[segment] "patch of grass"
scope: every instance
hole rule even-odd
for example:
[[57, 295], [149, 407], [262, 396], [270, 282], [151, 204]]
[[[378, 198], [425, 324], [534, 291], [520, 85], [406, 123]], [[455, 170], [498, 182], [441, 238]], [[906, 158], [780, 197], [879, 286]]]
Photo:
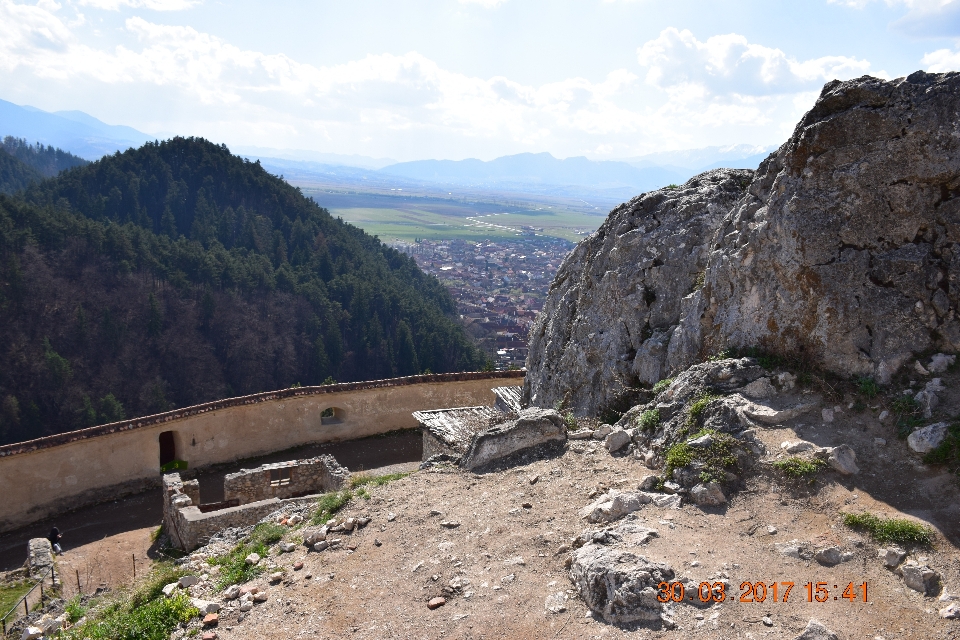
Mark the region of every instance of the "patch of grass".
[[279, 541], [287, 531], [284, 526], [273, 523], [264, 523], [256, 526], [247, 539], [239, 544], [226, 554], [209, 559], [210, 564], [218, 565], [222, 568], [217, 582], [218, 588], [222, 589], [233, 584], [238, 584], [246, 582], [261, 574], [264, 570], [262, 564], [252, 565], [247, 564], [245, 559], [251, 553], [256, 553], [262, 557], [266, 557], [269, 551], [269, 546]]
[[653, 387], [652, 391], [655, 395], [660, 393], [665, 390], [673, 383], [674, 379], [673, 378], [669, 378], [658, 381]]
[[563, 415], [563, 419], [568, 430], [569, 431], [576, 431], [580, 429], [580, 426], [573, 412], [569, 411]]
[[317, 502], [317, 510], [314, 514], [311, 520], [311, 524], [323, 524], [342, 508], [354, 497], [352, 491], [345, 489], [338, 492], [331, 492], [320, 497]]
[[0, 614], [5, 614], [11, 610], [17, 603], [31, 588], [33, 585], [29, 580], [12, 584], [6, 586], [0, 587]]
[[864, 376], [856, 379], [857, 392], [865, 396], [869, 399], [874, 398], [879, 392], [879, 387], [876, 381], [871, 377]]
[[404, 478], [410, 475], [410, 472], [403, 472], [399, 473], [387, 474], [376, 476], [372, 476], [368, 474], [358, 474], [351, 479], [351, 487], [356, 488], [368, 485], [377, 486], [382, 486], [390, 482]]
[[687, 409], [687, 418], [686, 422], [687, 426], [694, 426], [700, 415], [712, 401], [722, 398], [721, 396], [704, 391], [694, 399]]
[[159, 538], [164, 532], [164, 528], [162, 524], [158, 528], [151, 532], [150, 538], [151, 542], [156, 542]]
[[188, 571], [170, 562], [156, 562], [146, 576], [138, 582], [130, 597], [130, 603], [132, 607], [139, 607], [161, 596], [163, 587], [170, 583], [177, 582], [182, 576], [187, 575]]
[[794, 478], [801, 478], [812, 475], [821, 469], [826, 466], [826, 462], [819, 459], [806, 459], [794, 456], [780, 461], [774, 462], [773, 466], [787, 476]]
[[659, 425], [661, 417], [658, 409], [651, 409], [642, 413], [637, 420], [637, 426], [643, 431], [652, 431]]
[[905, 439], [914, 429], [922, 424], [922, 410], [918, 402], [910, 395], [903, 394], [897, 397], [891, 404], [891, 409], [895, 417], [895, 426], [897, 430], [897, 434], [900, 439]]
[[67, 640], [167, 640], [174, 629], [181, 623], [187, 622], [198, 615], [199, 611], [191, 605], [189, 595], [182, 594], [172, 598], [159, 598], [137, 607], [119, 605], [106, 608], [94, 619], [78, 627], [74, 627], [64, 632], [61, 637]]
[[684, 442], [675, 444], [668, 449], [666, 456], [666, 477], [672, 477], [673, 469], [685, 467], [693, 462], [692, 448]]
[[933, 538], [933, 531], [928, 527], [902, 518], [882, 518], [867, 512], [856, 514], [844, 514], [843, 524], [851, 528], [865, 530], [878, 542], [883, 543], [891, 542], [906, 545], [912, 544], [921, 545], [929, 545]]

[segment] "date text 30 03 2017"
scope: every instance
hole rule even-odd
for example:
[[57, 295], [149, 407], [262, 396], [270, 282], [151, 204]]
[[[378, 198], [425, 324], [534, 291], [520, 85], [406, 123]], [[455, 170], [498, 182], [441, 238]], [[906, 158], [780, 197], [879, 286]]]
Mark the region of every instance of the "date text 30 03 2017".
[[[831, 592], [828, 582], [807, 582], [800, 584], [800, 597], [806, 596], [806, 601], [823, 603], [833, 601], [868, 602], [868, 583], [855, 584], [851, 582], [841, 590], [842, 585], [833, 584]], [[696, 590], [689, 590], [680, 582], [661, 582], [658, 586], [659, 592], [657, 598], [660, 602], [681, 602], [686, 599], [692, 601], [697, 598], [702, 602], [724, 602], [727, 597], [725, 582], [701, 582]], [[787, 603], [797, 583], [785, 581], [767, 583], [746, 581], [741, 583], [739, 601], [746, 603], [780, 602]]]

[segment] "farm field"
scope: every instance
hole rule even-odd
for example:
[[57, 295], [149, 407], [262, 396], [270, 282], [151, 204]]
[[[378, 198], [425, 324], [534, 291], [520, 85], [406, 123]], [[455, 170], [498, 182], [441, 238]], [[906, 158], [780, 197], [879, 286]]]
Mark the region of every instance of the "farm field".
[[606, 210], [602, 215], [586, 213], [556, 204], [522, 202], [444, 199], [435, 197], [389, 195], [362, 193], [339, 193], [321, 189], [301, 187], [304, 194], [314, 199], [333, 214], [388, 242], [401, 241], [409, 242], [417, 238], [435, 240], [455, 239], [472, 240], [510, 238], [533, 234], [559, 238], [576, 242], [596, 230], [605, 218]]

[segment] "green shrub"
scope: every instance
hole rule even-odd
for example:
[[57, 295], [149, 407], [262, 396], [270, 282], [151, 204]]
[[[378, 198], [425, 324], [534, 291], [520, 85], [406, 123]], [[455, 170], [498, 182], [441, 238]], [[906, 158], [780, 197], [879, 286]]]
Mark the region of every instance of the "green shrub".
[[120, 605], [108, 607], [98, 616], [84, 624], [67, 630], [64, 637], [69, 640], [168, 640], [171, 633], [179, 624], [187, 622], [198, 615], [199, 611], [191, 605], [189, 596], [185, 594], [170, 598], [159, 598], [134, 608]]
[[933, 538], [933, 531], [928, 527], [902, 518], [882, 518], [866, 512], [858, 514], [845, 514], [842, 521], [846, 526], [867, 531], [877, 542], [884, 543], [891, 542], [906, 545], [910, 544], [929, 545]]
[[826, 466], [826, 462], [819, 459], [806, 459], [798, 457], [792, 457], [772, 463], [774, 467], [786, 475], [795, 478], [800, 478], [814, 474], [821, 469]]
[[[737, 441], [728, 434], [720, 433], [714, 430], [705, 429], [691, 436], [688, 441], [675, 444], [667, 450], [666, 457], [665, 476], [672, 478], [674, 470], [696, 463], [701, 466], [700, 477], [702, 482], [720, 481], [724, 479], [726, 471], [738, 469], [738, 461], [734, 451]], [[694, 447], [689, 445], [689, 440], [693, 440], [709, 434], [713, 437], [713, 443], [708, 447]]]
[[717, 395], [704, 391], [694, 399], [694, 401], [688, 406], [686, 426], [693, 426], [700, 415], [709, 404], [715, 400], [720, 399], [722, 396]]
[[879, 392], [879, 387], [875, 380], [871, 377], [859, 377], [856, 381], [857, 391], [868, 398], [874, 398]]
[[651, 391], [655, 394], [658, 394], [667, 389], [673, 382], [673, 378], [669, 378], [658, 381], [653, 387]]
[[88, 607], [83, 604], [81, 595], [77, 595], [66, 603], [65, 608], [67, 619], [70, 624], [74, 624], [84, 616], [88, 612]]
[[652, 431], [660, 424], [660, 413], [658, 409], [651, 409], [642, 413], [637, 420], [637, 426], [643, 431]]
[[668, 449], [666, 456], [666, 463], [667, 477], [672, 476], [672, 471], [677, 468], [681, 468], [687, 466], [693, 461], [692, 448], [684, 442], [675, 444]]

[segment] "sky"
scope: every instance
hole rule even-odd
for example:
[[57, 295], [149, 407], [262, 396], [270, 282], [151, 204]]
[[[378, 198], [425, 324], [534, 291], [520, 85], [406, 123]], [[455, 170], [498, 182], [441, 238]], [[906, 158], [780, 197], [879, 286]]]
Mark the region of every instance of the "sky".
[[252, 146], [392, 158], [397, 160], [491, 158], [522, 152], [551, 152], [555, 157], [626, 158], [659, 151], [739, 144], [770, 147], [782, 144], [827, 81], [869, 75], [896, 79], [919, 69], [936, 72], [960, 69], [960, 0], [349, 0], [274, 0], [270, 2], [201, 0], [0, 0], [0, 98], [50, 111], [79, 109], [111, 124], [125, 124], [156, 136], [198, 135], [232, 147]]

